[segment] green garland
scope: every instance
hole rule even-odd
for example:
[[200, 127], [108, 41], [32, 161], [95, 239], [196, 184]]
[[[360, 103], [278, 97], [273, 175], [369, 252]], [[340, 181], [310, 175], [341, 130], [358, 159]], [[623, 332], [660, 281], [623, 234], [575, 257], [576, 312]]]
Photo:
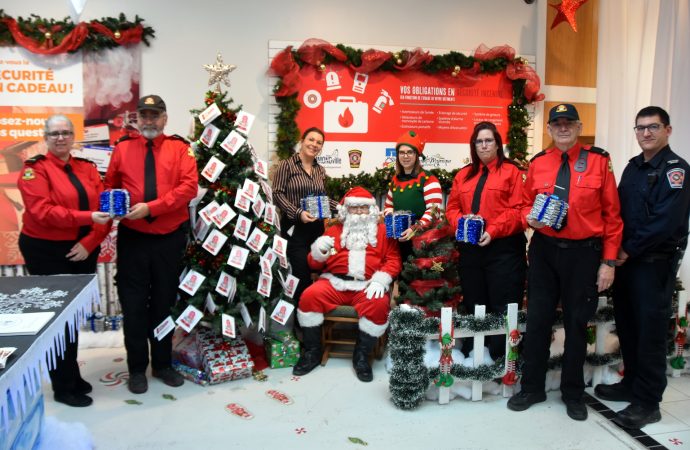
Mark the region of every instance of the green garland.
[[[68, 16], [61, 20], [43, 18], [35, 14], [31, 14], [28, 18], [17, 17], [16, 21], [22, 34], [26, 37], [43, 44], [49, 39], [57, 46], [75, 29], [76, 25]], [[153, 27], [142, 25], [145, 20], [136, 15], [134, 21], [129, 21], [124, 13], [120, 13], [118, 17], [105, 17], [88, 23], [102, 25], [116, 35], [141, 26], [141, 42], [148, 46], [150, 45], [149, 39], [156, 37]], [[83, 50], [94, 51], [117, 47], [121, 45], [117, 40], [90, 29], [80, 48], [71, 51]], [[0, 46], [19, 46], [4, 19], [14, 20], [0, 8]], [[50, 38], [46, 37], [46, 30], [50, 30]]]
[[[530, 102], [524, 95], [525, 79], [512, 80], [513, 90], [513, 97], [512, 102], [508, 107], [509, 126], [506, 144], [511, 158], [522, 163], [527, 163], [527, 134], [525, 130], [529, 125], [529, 116], [526, 106]], [[301, 105], [297, 99], [297, 94], [276, 99], [281, 111], [277, 114], [277, 129], [276, 152], [280, 160], [289, 158], [294, 152], [294, 148], [300, 137], [295, 121]], [[442, 55], [434, 55], [430, 62], [420, 67], [421, 71], [430, 74], [457, 68], [471, 68], [478, 62], [481, 74], [491, 74], [504, 71], [510, 61], [503, 56], [488, 60], [482, 60], [457, 52], [452, 51]], [[338, 44], [337, 48], [344, 52], [347, 58], [342, 64], [356, 67], [361, 65], [362, 50]], [[400, 72], [395, 66], [395, 60], [402, 58], [406, 59], [407, 49], [397, 52], [377, 69], [389, 72]], [[293, 49], [292, 54], [294, 61], [301, 67], [308, 63], [302, 60], [298, 51]], [[326, 52], [321, 65], [340, 62]], [[274, 88], [276, 92], [283, 85], [280, 79]]]

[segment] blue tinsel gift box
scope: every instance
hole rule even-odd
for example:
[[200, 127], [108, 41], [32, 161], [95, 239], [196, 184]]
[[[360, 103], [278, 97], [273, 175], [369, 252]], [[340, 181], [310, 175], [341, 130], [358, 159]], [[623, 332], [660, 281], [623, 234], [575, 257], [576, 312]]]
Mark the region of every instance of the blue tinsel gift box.
[[415, 215], [408, 211], [396, 211], [383, 217], [386, 230], [386, 236], [389, 238], [393, 238], [397, 239], [400, 238], [403, 232], [414, 224]]
[[481, 238], [484, 232], [485, 220], [480, 216], [472, 214], [461, 217], [458, 221], [458, 225], [456, 233], [456, 241], [477, 245]]

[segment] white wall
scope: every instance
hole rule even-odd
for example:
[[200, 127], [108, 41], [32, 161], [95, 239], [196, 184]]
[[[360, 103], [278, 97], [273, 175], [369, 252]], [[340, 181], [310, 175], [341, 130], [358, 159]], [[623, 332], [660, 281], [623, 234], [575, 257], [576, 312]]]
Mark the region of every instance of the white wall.
[[[201, 65], [213, 63], [217, 52], [222, 52], [225, 63], [239, 66], [230, 76], [232, 86], [229, 92], [234, 101], [258, 117], [249, 139], [261, 155], [267, 155], [268, 96], [266, 76], [269, 39], [302, 41], [312, 37], [325, 39], [333, 43], [363, 43], [403, 47], [446, 48], [470, 52], [483, 43], [490, 47], [507, 44], [515, 48], [518, 54], [536, 55], [537, 41], [537, 4], [528, 5], [522, 0], [387, 0], [314, 1], [306, 0], [225, 0], [182, 1], [178, 0], [88, 0], [80, 20], [87, 21], [125, 13], [131, 21], [137, 14], [157, 31], [150, 47], [144, 47], [141, 94], [157, 93], [165, 99], [169, 110], [168, 132], [187, 136], [190, 124], [189, 109], [202, 107], [208, 80], [207, 74]], [[46, 18], [62, 18], [69, 15], [68, 1], [22, 0], [6, 0], [3, 5], [5, 13], [14, 17], [36, 14]]]

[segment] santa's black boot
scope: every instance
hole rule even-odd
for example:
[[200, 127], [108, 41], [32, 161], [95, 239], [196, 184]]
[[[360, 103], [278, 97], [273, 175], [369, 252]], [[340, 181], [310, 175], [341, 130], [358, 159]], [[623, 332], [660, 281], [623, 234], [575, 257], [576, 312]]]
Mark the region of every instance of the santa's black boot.
[[373, 374], [372, 369], [369, 363], [369, 355], [371, 352], [378, 339], [378, 338], [370, 335], [360, 330], [358, 336], [353, 355], [353, 364], [358, 380], [365, 382], [369, 382], [373, 380]]
[[321, 326], [317, 326], [313, 327], [302, 327], [303, 338], [303, 342], [304, 351], [297, 363], [293, 368], [293, 375], [300, 376], [308, 374], [321, 363], [322, 354], [321, 341]]

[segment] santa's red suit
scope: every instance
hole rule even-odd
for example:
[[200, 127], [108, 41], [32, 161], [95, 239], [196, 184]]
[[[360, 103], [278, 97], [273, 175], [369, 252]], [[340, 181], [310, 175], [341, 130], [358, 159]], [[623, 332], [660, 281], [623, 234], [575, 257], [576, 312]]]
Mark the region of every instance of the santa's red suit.
[[341, 305], [350, 305], [355, 308], [360, 318], [359, 328], [371, 336], [379, 337], [385, 332], [390, 308], [390, 300], [388, 292], [379, 298], [368, 299], [364, 291], [370, 282], [376, 281], [388, 288], [401, 269], [401, 263], [397, 241], [386, 237], [385, 225], [377, 224], [376, 242], [374, 247], [370, 241], [365, 250], [350, 250], [344, 246], [341, 238], [343, 234], [343, 224], [337, 224], [327, 229], [324, 235], [334, 237], [334, 249], [326, 254], [320, 253], [314, 245], [308, 257], [308, 263], [312, 269], [323, 272], [319, 280], [304, 291], [300, 300], [298, 314], [300, 324], [304, 327], [319, 326], [323, 321], [323, 315]]

